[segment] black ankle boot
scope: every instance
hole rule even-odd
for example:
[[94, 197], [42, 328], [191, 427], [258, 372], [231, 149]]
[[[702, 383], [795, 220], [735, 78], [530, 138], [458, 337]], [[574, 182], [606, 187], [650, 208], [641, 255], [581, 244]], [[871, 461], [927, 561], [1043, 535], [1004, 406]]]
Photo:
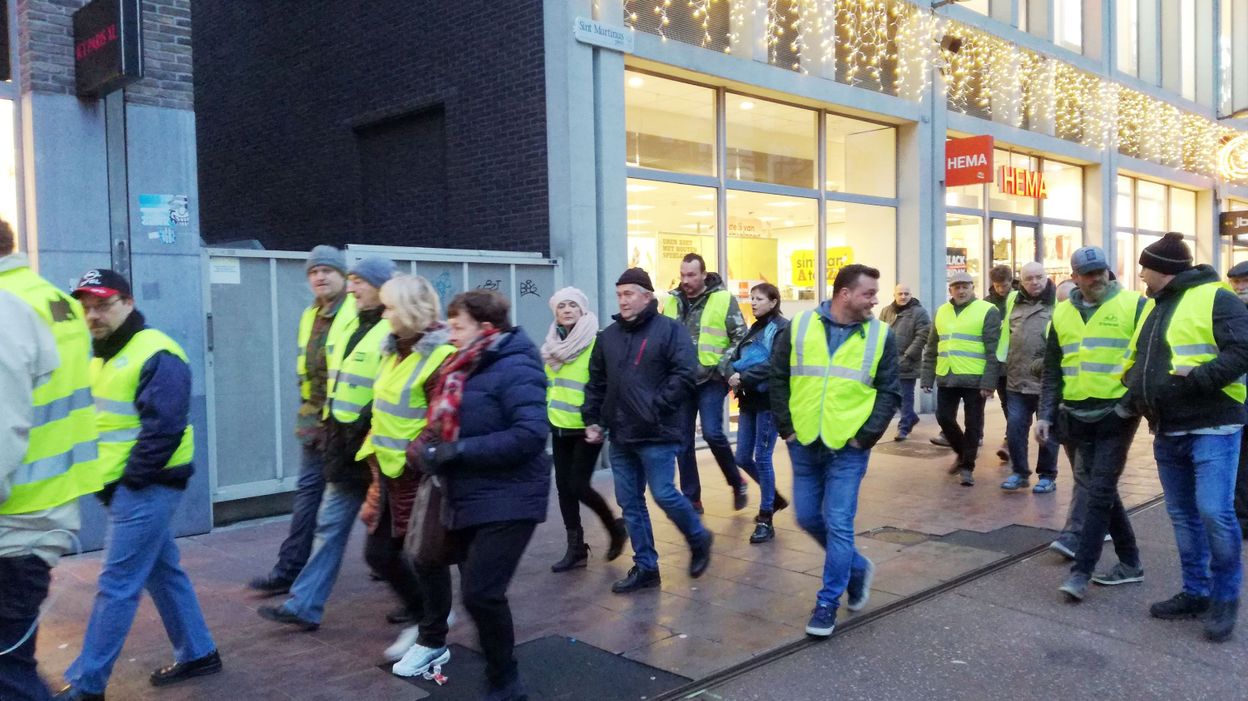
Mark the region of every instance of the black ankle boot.
[[551, 566], [551, 571], [556, 573], [568, 571], [577, 568], [587, 567], [589, 548], [583, 541], [583, 528], [567, 529], [567, 549], [562, 559], [558, 562]]
[[774, 537], [774, 529], [772, 523], [772, 512], [768, 512], [760, 511], [755, 520], [756, 525], [754, 531], [749, 540], [750, 544], [757, 544], [771, 541]]
[[628, 539], [628, 535], [624, 519], [618, 518], [612, 521], [608, 528], [610, 538], [609, 545], [605, 558], [608, 561], [612, 561], [620, 556]]
[[1224, 642], [1230, 639], [1236, 622], [1238, 607], [1238, 600], [1228, 600], [1224, 601], [1213, 601], [1210, 606], [1205, 628], [1205, 634], [1207, 639], [1213, 642]]

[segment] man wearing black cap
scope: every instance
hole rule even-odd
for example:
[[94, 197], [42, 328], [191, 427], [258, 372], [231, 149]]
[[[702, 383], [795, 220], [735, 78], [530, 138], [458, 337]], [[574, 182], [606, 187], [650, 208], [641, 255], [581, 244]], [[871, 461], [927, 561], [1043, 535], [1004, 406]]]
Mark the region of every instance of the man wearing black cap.
[[[1234, 506], [1243, 537], [1248, 538], [1248, 430], [1241, 435], [1241, 443], [1235, 490]], [[1248, 304], [1248, 261], [1243, 261], [1233, 266], [1227, 273], [1228, 282], [1240, 300]]]
[[222, 664], [189, 579], [181, 567], [171, 524], [193, 470], [194, 437], [189, 418], [192, 373], [185, 353], [171, 337], [147, 326], [134, 301], [128, 281], [113, 270], [95, 269], [84, 274], [72, 294], [81, 302], [93, 341], [92, 390], [95, 401], [100, 475], [105, 486], [101, 496], [109, 511], [107, 551], [98, 582], [98, 591], [79, 655], [64, 674], [70, 684], [57, 695], [56, 699], [85, 700], [103, 699], [108, 680], [135, 617], [143, 590], [149, 591], [175, 650], [175, 664], [154, 671], [149, 680], [155, 687], [221, 671]]
[[1182, 567], [1183, 590], [1171, 599], [1151, 605], [1150, 614], [1163, 619], [1191, 618], [1208, 612], [1205, 637], [1217, 643], [1229, 639], [1234, 628], [1242, 579], [1241, 536], [1233, 505], [1234, 483], [1245, 413], [1246, 390], [1242, 376], [1248, 371], [1248, 308], [1224, 285], [1211, 265], [1193, 265], [1191, 252], [1180, 234], [1171, 232], [1144, 249], [1140, 257], [1141, 279], [1146, 283], [1151, 300], [1132, 346], [1126, 378], [1130, 400], [1148, 420], [1154, 436], [1154, 452], [1169, 514], [1173, 524]]
[[630, 268], [617, 281], [617, 301], [621, 312], [613, 316], [614, 322], [601, 332], [592, 352], [582, 414], [586, 429], [586, 441], [603, 441], [604, 430], [610, 432], [609, 456], [615, 483], [615, 490], [634, 550], [634, 565], [626, 577], [612, 584], [613, 592], [626, 593], [660, 585], [658, 559], [645, 497], [647, 485], [655, 501], [688, 540], [691, 550], [690, 577], [700, 577], [710, 562], [712, 535], [703, 525], [692, 504], [674, 487], [675, 463], [683, 441], [681, 422], [670, 420], [692, 395], [698, 367], [688, 332], [679, 322], [659, 314], [650, 277], [642, 268]]

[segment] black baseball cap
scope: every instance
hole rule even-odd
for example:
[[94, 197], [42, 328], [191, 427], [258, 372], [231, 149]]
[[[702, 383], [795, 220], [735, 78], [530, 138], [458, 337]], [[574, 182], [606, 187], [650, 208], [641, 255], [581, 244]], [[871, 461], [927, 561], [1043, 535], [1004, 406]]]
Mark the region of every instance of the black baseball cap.
[[124, 276], [117, 272], [109, 269], [92, 269], [83, 274], [71, 294], [76, 298], [80, 298], [84, 293], [99, 298], [106, 298], [118, 295], [126, 297], [132, 297], [131, 286]]

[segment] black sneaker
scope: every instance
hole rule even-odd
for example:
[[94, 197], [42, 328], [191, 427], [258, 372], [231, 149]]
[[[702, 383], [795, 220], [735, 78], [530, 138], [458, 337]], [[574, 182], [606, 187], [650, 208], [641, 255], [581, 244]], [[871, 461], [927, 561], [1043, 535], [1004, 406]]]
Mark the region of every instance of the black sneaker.
[[709, 564], [711, 556], [711, 550], [713, 539], [713, 534], [707, 529], [704, 537], [701, 542], [695, 545], [691, 545], [691, 556], [689, 570], [689, 574], [691, 578], [698, 578], [705, 572]]
[[292, 585], [292, 581], [277, 577], [271, 574], [263, 576], [257, 577], [248, 582], [247, 587], [254, 592], [267, 596], [273, 596], [288, 593]]
[[1131, 567], [1119, 562], [1109, 572], [1103, 573], [1095, 573], [1092, 577], [1092, 581], [1100, 585], [1109, 586], [1143, 582], [1144, 571], [1141, 566]]
[[1215, 601], [1210, 605], [1208, 618], [1205, 627], [1205, 638], [1212, 642], [1224, 642], [1230, 639], [1236, 622], [1238, 605], [1238, 600], [1230, 600], [1228, 601]]
[[628, 593], [647, 588], [656, 587], [661, 584], [660, 574], [658, 570], [643, 570], [638, 566], [634, 566], [629, 571], [626, 577], [613, 583], [611, 590], [615, 593]]
[[257, 609], [257, 612], [261, 617], [271, 621], [294, 626], [306, 631], [316, 631], [319, 627], [319, 623], [313, 622], [299, 617], [292, 612], [282, 606], [262, 606]]
[[774, 539], [774, 528], [769, 521], [757, 521], [754, 530], [748, 541], [752, 544], [758, 544], [768, 542]]
[[773, 507], [773, 513], [783, 510], [789, 506], [790, 502], [780, 494], [776, 493], [774, 498]]
[[836, 617], [836, 610], [830, 606], [820, 605], [814, 608], [810, 619], [804, 631], [809, 635], [819, 637], [827, 637], [831, 635], [835, 629]]
[[739, 511], [745, 508], [748, 503], [748, 486], [743, 483], [734, 489], [733, 498], [733, 506], [734, 510]]
[[1210, 598], [1192, 595], [1186, 592], [1181, 592], [1167, 600], [1151, 604], [1149, 611], [1152, 616], [1161, 619], [1172, 620], [1198, 617], [1210, 610]]
[[222, 671], [222, 663], [218, 651], [214, 650], [210, 653], [200, 658], [183, 663], [178, 663], [158, 669], [150, 675], [149, 681], [154, 686], [160, 687], [176, 683], [187, 679], [214, 674]]
[[1065, 594], [1068, 601], [1072, 603], [1082, 601], [1086, 596], [1089, 585], [1090, 578], [1087, 574], [1080, 572], [1072, 572], [1063, 584], [1059, 587], [1059, 591]]

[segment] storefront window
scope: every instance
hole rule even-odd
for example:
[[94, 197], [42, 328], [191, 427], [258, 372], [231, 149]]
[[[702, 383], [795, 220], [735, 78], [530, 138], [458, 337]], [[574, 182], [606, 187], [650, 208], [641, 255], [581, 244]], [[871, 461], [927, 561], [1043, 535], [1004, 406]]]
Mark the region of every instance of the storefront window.
[[836, 115], [828, 114], [825, 121], [826, 137], [826, 190], [894, 198], [896, 192], [896, 131], [893, 127]]
[[762, 282], [769, 282], [779, 287], [785, 315], [791, 318], [795, 313], [817, 306], [816, 263], [815, 252], [818, 246], [817, 200], [730, 190], [728, 212], [728, 270], [725, 277], [728, 289], [737, 296], [748, 321], [753, 321], [748, 302], [750, 288]]
[[1058, 45], [1074, 51], [1082, 51], [1082, 8], [1083, 0], [1053, 0], [1053, 41]]
[[[1001, 212], [1036, 216], [1037, 198], [1003, 192], [1003, 182], [994, 180], [994, 183], [988, 186], [990, 191], [990, 211]], [[1029, 171], [1037, 171], [1039, 167], [1038, 159], [1024, 154], [1012, 153], [998, 149], [994, 153], [994, 179], [999, 178], [1001, 166], [1008, 166]]]
[[1133, 190], [1134, 180], [1128, 177], [1118, 176], [1117, 180], [1116, 213], [1117, 225], [1124, 227], [1134, 227], [1134, 222]]
[[712, 89], [626, 70], [625, 86], [625, 117], [627, 137], [627, 165], [648, 168], [688, 174], [713, 175], [715, 171], [715, 148], [714, 93]]
[[1082, 167], [1045, 159], [1043, 168], [1047, 189], [1047, 198], [1042, 201], [1043, 216], [1047, 219], [1058, 219], [1074, 221], [1083, 221], [1083, 172]]
[[992, 253], [992, 267], [1003, 264], [1010, 267], [1017, 277], [1022, 265], [1035, 259], [1036, 245], [1036, 224], [1030, 223], [1016, 222], [1004, 219], [993, 219], [991, 223]]
[[1083, 245], [1083, 232], [1081, 228], [1063, 225], [1044, 223], [1043, 228], [1043, 245], [1041, 253], [1041, 260], [1044, 266], [1046, 274], [1056, 283], [1070, 276], [1071, 271], [1070, 260], [1073, 252]]
[[13, 227], [16, 234], [18, 209], [17, 198], [16, 156], [14, 145], [14, 103], [10, 100], [0, 100], [0, 216]]
[[[830, 201], [826, 205], [826, 240], [828, 261], [826, 287], [829, 297], [835, 276], [841, 267], [854, 263], [861, 263], [877, 269], [881, 272], [880, 285], [882, 304], [886, 304], [892, 289], [897, 283], [896, 274], [896, 212], [895, 208]], [[918, 281], [910, 281], [914, 286]]]
[[1169, 191], [1170, 198], [1169, 205], [1170, 216], [1167, 231], [1175, 231], [1191, 237], [1196, 235], [1196, 192], [1171, 187]]
[[1137, 258], [1134, 245], [1134, 235], [1130, 232], [1121, 231], [1116, 233], [1117, 264], [1115, 272], [1122, 286], [1126, 289], [1135, 289], [1133, 282], [1135, 275], [1135, 262]]
[[946, 213], [946, 277], [957, 272], [967, 272], [977, 280], [982, 280], [983, 271], [983, 221], [981, 217], [950, 213]]
[[718, 270], [718, 258], [716, 216], [716, 192], [713, 188], [634, 179], [628, 181], [627, 207], [629, 267], [641, 267], [650, 272], [657, 291], [661, 292], [675, 288], [678, 284], [681, 259], [690, 252], [702, 254], [710, 270]]
[[730, 93], [726, 97], [727, 155], [727, 178], [808, 188], [815, 187], [817, 115], [816, 111]]
[[1173, 231], [1184, 235], [1190, 248], [1195, 251], [1196, 218], [1196, 192], [1128, 176], [1118, 176], [1116, 213], [1118, 233], [1116, 237], [1118, 273], [1124, 288], [1143, 290], [1143, 285], [1138, 279], [1138, 257], [1143, 248], [1160, 239], [1162, 233]]
[[1166, 186], [1158, 183], [1136, 180], [1136, 219], [1138, 228], [1164, 232], [1167, 231]]
[[983, 197], [984, 185], [976, 184], [946, 188], [946, 205], [952, 207], [958, 207], [972, 209], [981, 209], [983, 205]]

